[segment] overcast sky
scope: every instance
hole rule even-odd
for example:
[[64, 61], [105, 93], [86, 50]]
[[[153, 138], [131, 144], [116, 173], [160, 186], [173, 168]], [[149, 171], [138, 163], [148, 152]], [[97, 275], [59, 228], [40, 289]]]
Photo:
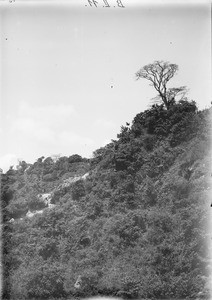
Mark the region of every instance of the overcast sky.
[[179, 65], [179, 71], [169, 84], [169, 88], [185, 85], [189, 88], [188, 98], [196, 101], [199, 108], [210, 107], [211, 63], [210, 3], [196, 4], [187, 1], [173, 5], [160, 1], [160, 5], [150, 2], [123, 0], [124, 8], [118, 7], [116, 0], [107, 0], [111, 7], [106, 8], [103, 0], [98, 0], [97, 7], [91, 7], [87, 0], [69, 1], [31, 1], [17, 0], [11, 3], [7, 0], [0, 3], [0, 62], [1, 66], [0, 97], [1, 126], [0, 131], [0, 167], [6, 170], [10, 165], [17, 164], [17, 159], [33, 162], [42, 155], [46, 157], [56, 154], [69, 156], [76, 153], [86, 157], [91, 157], [93, 151], [116, 138], [121, 126], [132, 121], [136, 114], [148, 108], [152, 97], [158, 95], [145, 79], [135, 81], [135, 73], [141, 67], [156, 60], [165, 60]]

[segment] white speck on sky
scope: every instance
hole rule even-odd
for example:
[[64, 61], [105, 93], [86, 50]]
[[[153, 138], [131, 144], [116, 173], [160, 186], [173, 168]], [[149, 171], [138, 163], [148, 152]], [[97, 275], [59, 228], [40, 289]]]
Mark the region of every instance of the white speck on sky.
[[110, 8], [103, 7], [104, 1], [98, 1], [98, 8], [90, 7], [88, 0], [68, 1], [31, 1], [17, 0], [11, 3], [6, 1], [0, 3], [0, 62], [1, 66], [0, 83], [0, 126], [0, 167], [6, 170], [10, 165], [17, 164], [17, 159], [33, 162], [40, 156], [50, 156], [58, 153], [69, 156], [76, 153], [89, 158], [93, 151], [116, 138], [121, 126], [132, 121], [136, 114], [149, 107], [150, 99], [157, 94], [146, 80], [135, 81], [135, 73], [143, 66], [156, 60], [165, 60], [179, 65], [179, 72], [170, 82], [170, 87], [186, 85], [189, 89], [188, 97], [197, 102], [199, 108], [209, 107], [211, 100], [211, 61], [210, 57], [211, 53], [210, 3], [206, 2], [199, 3], [188, 1], [164, 2], [123, 0], [124, 8], [116, 7], [117, 0], [109, 0]]

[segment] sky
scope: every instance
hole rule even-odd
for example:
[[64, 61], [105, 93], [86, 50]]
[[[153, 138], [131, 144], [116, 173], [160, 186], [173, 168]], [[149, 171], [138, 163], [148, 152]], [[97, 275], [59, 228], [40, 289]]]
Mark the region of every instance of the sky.
[[0, 2], [0, 167], [5, 171], [12, 165], [16, 165], [21, 160], [32, 163], [42, 156], [48, 157], [54, 155], [69, 156], [76, 154], [86, 157], [92, 157], [93, 151], [116, 139], [122, 125], [132, 121], [137, 114], [149, 108], [151, 103], [150, 99], [156, 96], [156, 92], [145, 79], [135, 80], [135, 73], [145, 65], [160, 59], [179, 65], [179, 70], [167, 87], [188, 86], [188, 99], [195, 100], [200, 110], [211, 106], [211, 10], [209, 2], [176, 1], [150, 1], [122, 0], [123, 7], [115, 0], [108, 0], [109, 7], [104, 7], [107, 1], [97, 0], [97, 7], [85, 0], [55, 1], [6, 0]]

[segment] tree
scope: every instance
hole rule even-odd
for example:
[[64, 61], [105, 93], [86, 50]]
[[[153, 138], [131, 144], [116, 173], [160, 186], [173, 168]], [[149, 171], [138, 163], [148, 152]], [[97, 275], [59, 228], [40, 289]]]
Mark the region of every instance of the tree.
[[169, 62], [159, 61], [155, 61], [154, 63], [146, 65], [137, 72], [136, 75], [137, 80], [141, 78], [144, 78], [150, 81], [151, 83], [150, 85], [154, 86], [154, 87], [159, 94], [158, 96], [162, 101], [166, 107], [168, 109], [171, 103], [175, 101], [176, 96], [180, 94], [184, 96], [186, 92], [186, 87], [184, 86], [177, 88], [173, 88], [167, 89], [167, 84], [169, 80], [173, 77], [178, 69], [178, 66], [175, 64], [170, 64]]

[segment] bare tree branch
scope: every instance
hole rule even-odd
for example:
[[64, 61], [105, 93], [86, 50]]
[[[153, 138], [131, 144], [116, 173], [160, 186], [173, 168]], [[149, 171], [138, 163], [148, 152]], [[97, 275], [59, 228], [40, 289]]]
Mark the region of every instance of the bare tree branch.
[[151, 83], [159, 94], [159, 96], [165, 105], [168, 110], [169, 106], [169, 101], [172, 94], [172, 99], [176, 97], [176, 95], [183, 91], [183, 90], [180, 89], [184, 87], [182, 87], [177, 89], [171, 89], [167, 90], [167, 84], [170, 79], [174, 76], [178, 69], [178, 66], [175, 64], [170, 64], [169, 62], [159, 61], [155, 61], [154, 63], [146, 65], [137, 72], [136, 73], [136, 79], [144, 78], [150, 81]]

